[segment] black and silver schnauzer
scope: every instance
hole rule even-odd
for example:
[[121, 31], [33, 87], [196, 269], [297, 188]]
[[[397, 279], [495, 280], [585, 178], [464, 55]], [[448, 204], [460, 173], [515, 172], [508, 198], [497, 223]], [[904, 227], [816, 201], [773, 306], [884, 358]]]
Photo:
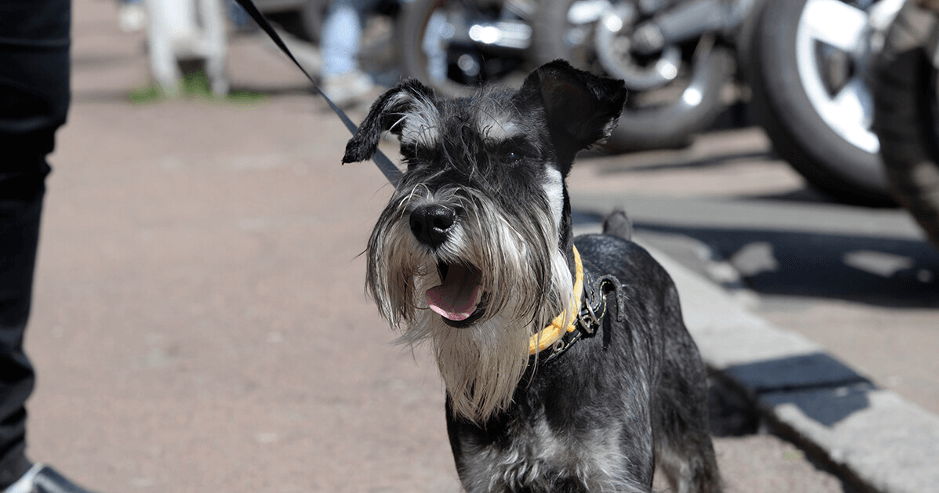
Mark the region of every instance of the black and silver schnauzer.
[[608, 136], [624, 106], [627, 91], [621, 81], [594, 76], [559, 60], [532, 71], [519, 90], [485, 87], [469, 98], [441, 99], [419, 82], [407, 79], [380, 96], [347, 146], [343, 163], [363, 161], [373, 156], [383, 130], [397, 134], [407, 169], [371, 235], [367, 250], [367, 289], [383, 315], [408, 343], [431, 342], [447, 394], [446, 415], [450, 442], [463, 488], [470, 492], [649, 492], [656, 465], [666, 474], [675, 492], [718, 492], [721, 486], [708, 426], [705, 373], [697, 348], [683, 324], [676, 290], [665, 270], [629, 238], [629, 222], [621, 212], [608, 217], [602, 234], [573, 237], [570, 203], [565, 181], [577, 153]]

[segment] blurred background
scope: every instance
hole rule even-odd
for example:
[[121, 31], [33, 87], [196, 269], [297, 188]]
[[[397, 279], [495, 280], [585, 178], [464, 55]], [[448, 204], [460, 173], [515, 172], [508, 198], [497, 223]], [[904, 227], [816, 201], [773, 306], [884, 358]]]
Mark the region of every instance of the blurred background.
[[[73, 0], [72, 101], [68, 123], [59, 132], [48, 185], [28, 346], [40, 378], [30, 408], [29, 455], [49, 461], [78, 481], [103, 491], [458, 491], [443, 420], [443, 392], [429, 355], [393, 345], [394, 337], [364, 294], [363, 248], [391, 188], [369, 162], [339, 166], [348, 133], [299, 72], [236, 5], [226, 0]], [[590, 0], [256, 0], [305, 68], [359, 122], [372, 99], [403, 77], [416, 77], [443, 95], [459, 95], [482, 83], [514, 84], [539, 64], [562, 57], [581, 68], [625, 80], [631, 94], [615, 133], [604, 146], [581, 156], [569, 180], [577, 227], [587, 231], [617, 205], [629, 211], [641, 240], [708, 281], [767, 322], [811, 339], [877, 387], [894, 391], [929, 415], [939, 414], [939, 252], [939, 168], [937, 164], [937, 13], [928, 1]], [[712, 396], [715, 443], [729, 491], [857, 491], [860, 486], [816, 451], [767, 425], [752, 401], [716, 384]], [[397, 143], [386, 139], [383, 149], [395, 156]]]

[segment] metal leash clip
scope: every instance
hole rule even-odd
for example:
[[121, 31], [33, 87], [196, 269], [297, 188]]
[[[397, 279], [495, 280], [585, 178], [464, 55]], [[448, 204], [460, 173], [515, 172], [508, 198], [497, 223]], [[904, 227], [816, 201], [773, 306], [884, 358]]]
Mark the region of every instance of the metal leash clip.
[[600, 326], [600, 318], [596, 316], [595, 312], [588, 300], [586, 300], [578, 316], [579, 323], [582, 328], [588, 335], [592, 335]]
[[593, 335], [596, 330], [601, 326], [601, 321], [607, 312], [607, 295], [611, 293], [615, 293], [617, 308], [616, 316], [619, 321], [623, 310], [621, 286], [614, 276], [602, 276], [594, 283], [587, 283], [584, 290], [587, 291], [581, 310], [578, 316], [579, 324], [584, 332], [588, 335]]

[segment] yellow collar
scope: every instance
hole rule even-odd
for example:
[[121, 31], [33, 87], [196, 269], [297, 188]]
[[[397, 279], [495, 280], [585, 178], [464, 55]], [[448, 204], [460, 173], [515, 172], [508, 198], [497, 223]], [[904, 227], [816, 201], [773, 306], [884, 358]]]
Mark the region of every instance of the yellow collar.
[[576, 326], [575, 322], [580, 308], [583, 291], [583, 279], [584, 275], [582, 261], [578, 251], [574, 246], [573, 251], [575, 263], [575, 280], [572, 299], [569, 307], [570, 313], [563, 312], [559, 315], [546, 327], [538, 333], [531, 336], [529, 354], [534, 355], [550, 347], [560, 339], [566, 333], [576, 331]]

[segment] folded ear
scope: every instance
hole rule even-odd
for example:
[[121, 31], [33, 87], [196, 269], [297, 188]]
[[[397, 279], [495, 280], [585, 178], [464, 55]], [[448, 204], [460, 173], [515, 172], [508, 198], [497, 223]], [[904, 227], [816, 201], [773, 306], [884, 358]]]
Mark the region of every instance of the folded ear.
[[575, 68], [563, 60], [555, 60], [539, 67], [527, 76], [519, 92], [520, 97], [533, 99], [540, 102], [544, 109], [552, 136], [556, 142], [560, 140], [569, 144], [575, 153], [609, 136], [616, 125], [625, 105], [627, 91], [623, 81], [598, 76]]
[[401, 82], [381, 95], [372, 105], [368, 114], [352, 138], [347, 142], [342, 164], [369, 160], [375, 153], [383, 131], [390, 131], [404, 138], [419, 139], [421, 135], [436, 130], [436, 115], [435, 96], [433, 90], [414, 79], [408, 79]]

